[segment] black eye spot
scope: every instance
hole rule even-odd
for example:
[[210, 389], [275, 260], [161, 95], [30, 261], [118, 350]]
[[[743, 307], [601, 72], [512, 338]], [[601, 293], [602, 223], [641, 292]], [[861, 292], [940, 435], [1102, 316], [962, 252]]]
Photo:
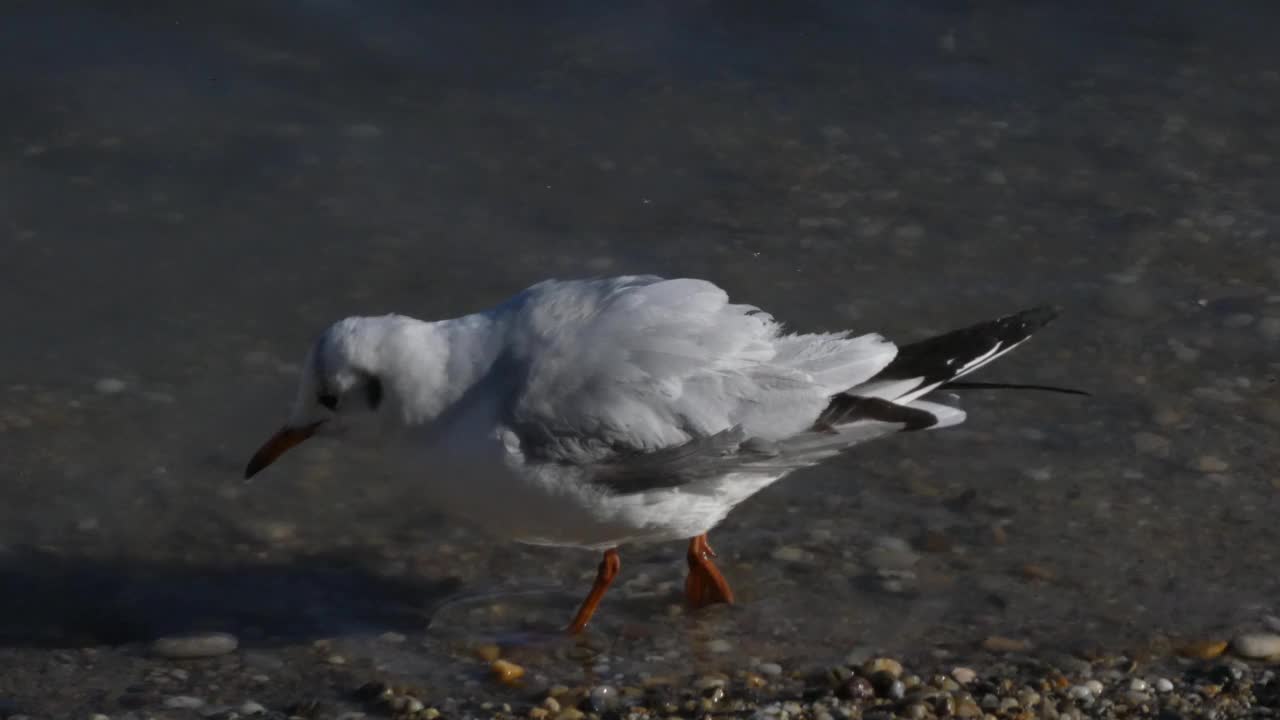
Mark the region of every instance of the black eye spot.
[[317, 398], [318, 403], [331, 411], [336, 411], [338, 403], [338, 397], [332, 394], [322, 393]]
[[379, 378], [375, 377], [369, 377], [365, 384], [365, 388], [366, 398], [370, 409], [377, 410], [381, 403], [383, 398], [383, 387]]

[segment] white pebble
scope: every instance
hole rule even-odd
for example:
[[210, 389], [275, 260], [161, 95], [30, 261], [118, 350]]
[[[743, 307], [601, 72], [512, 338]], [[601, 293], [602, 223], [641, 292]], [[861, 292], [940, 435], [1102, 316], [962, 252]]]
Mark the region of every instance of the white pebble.
[[1070, 688], [1069, 695], [1072, 699], [1081, 700], [1092, 700], [1095, 696], [1089, 687], [1082, 685], [1077, 685]]
[[732, 643], [724, 639], [716, 639], [708, 642], [706, 647], [709, 652], [720, 654], [731, 652], [733, 648]]
[[1094, 678], [1084, 683], [1084, 685], [1094, 697], [1100, 696], [1104, 691], [1104, 687], [1102, 683]]
[[1133, 678], [1129, 685], [1129, 689], [1134, 692], [1144, 692], [1149, 689], [1149, 685], [1145, 680], [1138, 678]]
[[782, 674], [782, 667], [776, 663], [768, 662], [766, 663], [762, 663], [756, 668], [762, 675], [771, 676], [777, 676]]
[[1232, 642], [1232, 649], [1234, 653], [1242, 657], [1252, 659], [1265, 659], [1275, 657], [1280, 657], [1280, 634], [1268, 633], [1248, 633], [1236, 637]]
[[124, 391], [127, 386], [123, 380], [107, 377], [109, 378], [103, 378], [97, 381], [94, 386], [96, 391], [103, 394], [116, 394]]
[[183, 696], [179, 695], [168, 698], [164, 703], [164, 707], [172, 709], [197, 709], [203, 707], [205, 703], [202, 699], [190, 696]]
[[241, 715], [250, 716], [265, 714], [267, 711], [265, 707], [258, 703], [250, 700], [251, 701], [246, 701], [239, 706], [238, 711]]
[[1154, 682], [1154, 686], [1157, 692], [1164, 693], [1172, 692], [1174, 688], [1173, 683], [1169, 680], [1165, 678], [1159, 678]]
[[962, 685], [966, 685], [973, 682], [976, 678], [976, 672], [968, 667], [955, 667], [951, 672], [951, 677], [958, 683]]

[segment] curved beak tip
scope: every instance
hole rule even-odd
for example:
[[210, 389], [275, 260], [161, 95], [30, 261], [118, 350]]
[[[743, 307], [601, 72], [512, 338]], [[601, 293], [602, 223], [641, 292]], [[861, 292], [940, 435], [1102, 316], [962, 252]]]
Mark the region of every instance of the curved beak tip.
[[247, 464], [244, 473], [244, 479], [249, 479], [271, 464], [288, 450], [304, 441], [314, 433], [321, 423], [317, 422], [307, 426], [299, 427], [286, 427], [279, 430], [258, 449]]

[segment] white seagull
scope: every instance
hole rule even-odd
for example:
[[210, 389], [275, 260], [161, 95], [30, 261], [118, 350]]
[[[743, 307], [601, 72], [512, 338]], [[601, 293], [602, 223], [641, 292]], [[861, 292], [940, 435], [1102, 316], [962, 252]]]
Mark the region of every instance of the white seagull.
[[924, 399], [942, 387], [1054, 388], [954, 382], [1019, 345], [1057, 315], [1051, 307], [1036, 308], [900, 347], [878, 334], [790, 333], [759, 307], [731, 303], [725, 291], [706, 280], [628, 276], [538, 283], [491, 310], [431, 323], [400, 315], [346, 318], [330, 326], [309, 349], [289, 421], [251, 458], [244, 476], [254, 476], [290, 448], [314, 434], [364, 416], [375, 421], [393, 449], [423, 468], [423, 497], [445, 511], [517, 542], [604, 550], [595, 583], [568, 628], [576, 633], [585, 627], [621, 566], [617, 547], [631, 542], [688, 541], [686, 599], [692, 608], [733, 600], [733, 593], [714, 563], [706, 535], [739, 503], [795, 470], [809, 467], [857, 444], [891, 433], [954, 426], [966, 417], [957, 407]]

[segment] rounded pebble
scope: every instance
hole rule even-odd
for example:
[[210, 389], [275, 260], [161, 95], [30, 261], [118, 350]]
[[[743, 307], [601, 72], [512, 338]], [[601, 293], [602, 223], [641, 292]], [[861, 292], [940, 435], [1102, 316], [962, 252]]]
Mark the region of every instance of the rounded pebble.
[[1158, 693], [1168, 693], [1173, 691], [1174, 687], [1172, 682], [1165, 678], [1158, 678], [1154, 683], [1154, 687]]
[[525, 673], [525, 669], [521, 666], [506, 660], [499, 659], [490, 664], [490, 670], [499, 681], [505, 684], [513, 684], [519, 681]]
[[767, 663], [762, 663], [756, 668], [760, 673], [767, 676], [776, 676], [781, 675], [782, 671], [781, 665], [769, 662]]
[[1231, 644], [1231, 649], [1235, 654], [1248, 659], [1266, 659], [1280, 656], [1280, 634], [1270, 633], [1248, 633], [1236, 637]]
[[976, 678], [976, 672], [968, 667], [956, 667], [951, 672], [951, 677], [958, 683], [962, 685], [966, 685], [973, 682]]
[[616, 689], [607, 685], [600, 685], [592, 688], [589, 693], [589, 701], [592, 709], [598, 712], [603, 712], [609, 710], [617, 704], [618, 698], [618, 693]]
[[124, 391], [127, 386], [123, 380], [108, 377], [100, 379], [95, 383], [94, 387], [97, 392], [104, 394], [116, 394]]
[[203, 707], [205, 703], [202, 699], [190, 696], [184, 696], [180, 695], [171, 697], [165, 700], [164, 707], [172, 709], [197, 709]]
[[258, 703], [253, 701], [246, 701], [240, 705], [237, 711], [242, 715], [251, 716], [265, 714], [267, 711], [265, 707]]
[[172, 659], [191, 659], [215, 657], [231, 653], [237, 649], [239, 641], [235, 636], [225, 633], [201, 633], [188, 635], [162, 637], [155, 640], [150, 647], [151, 653], [157, 656]]

